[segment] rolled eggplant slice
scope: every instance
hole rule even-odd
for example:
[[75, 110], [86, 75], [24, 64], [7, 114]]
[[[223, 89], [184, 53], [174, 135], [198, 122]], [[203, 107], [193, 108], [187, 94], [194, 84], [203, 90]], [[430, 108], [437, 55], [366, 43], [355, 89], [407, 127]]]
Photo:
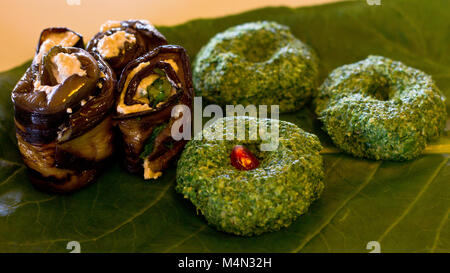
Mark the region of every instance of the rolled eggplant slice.
[[128, 20], [126, 21], [108, 21], [101, 26], [100, 31], [89, 42], [86, 49], [91, 52], [95, 52], [101, 55], [110, 65], [119, 77], [123, 69], [129, 62], [146, 53], [158, 46], [167, 44], [165, 37], [152, 25], [147, 20]]
[[65, 47], [76, 47], [84, 49], [84, 45], [83, 38], [81, 35], [74, 31], [64, 27], [51, 27], [43, 30], [40, 35], [37, 47], [35, 56], [33, 60], [33, 64], [37, 65], [42, 61], [42, 57], [53, 47], [58, 45]]
[[172, 45], [162, 45], [147, 54], [129, 63], [124, 69], [118, 87], [120, 94], [116, 104], [116, 111], [115, 118], [123, 138], [125, 154], [125, 164], [128, 170], [133, 173], [144, 173], [144, 179], [155, 179], [159, 177], [164, 169], [168, 167], [169, 163], [178, 156], [186, 143], [186, 139], [177, 141], [172, 138], [171, 129], [174, 122], [180, 119], [186, 119], [190, 123], [190, 117], [181, 115], [172, 118], [172, 109], [177, 105], [184, 105], [192, 109], [193, 95], [192, 79], [189, 58], [184, 48]]
[[12, 91], [12, 100], [14, 104], [16, 131], [19, 149], [23, 159], [29, 170], [31, 182], [39, 188], [60, 193], [67, 193], [83, 187], [93, 181], [105, 161], [113, 153], [113, 129], [112, 114], [115, 98], [115, 76], [109, 65], [98, 54], [92, 54], [81, 48], [56, 46], [51, 47], [42, 57], [40, 61], [36, 60], [28, 69]]

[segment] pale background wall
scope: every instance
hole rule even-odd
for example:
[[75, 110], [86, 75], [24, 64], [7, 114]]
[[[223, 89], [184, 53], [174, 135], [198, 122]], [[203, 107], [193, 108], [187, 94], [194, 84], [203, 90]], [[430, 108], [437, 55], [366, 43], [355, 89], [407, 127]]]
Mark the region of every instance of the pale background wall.
[[156, 25], [173, 25], [197, 18], [206, 18], [226, 15], [266, 6], [286, 6], [295, 7], [327, 3], [339, 0], [146, 0], [25, 0], [0, 0], [0, 35], [1, 39], [0, 62], [0, 72], [21, 64], [33, 56], [38, 37], [43, 28], [53, 26], [66, 26], [82, 34], [87, 42], [97, 31], [100, 25], [105, 21], [109, 19], [123, 20], [132, 18], [139, 19], [146, 19]]

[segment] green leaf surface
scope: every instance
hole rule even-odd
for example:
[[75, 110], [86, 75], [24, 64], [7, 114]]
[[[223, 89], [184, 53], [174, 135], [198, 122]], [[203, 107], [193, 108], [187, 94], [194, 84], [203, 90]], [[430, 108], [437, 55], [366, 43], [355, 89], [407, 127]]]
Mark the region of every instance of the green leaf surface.
[[[437, 145], [426, 150], [434, 152], [408, 162], [384, 162], [358, 159], [347, 155], [336, 153], [324, 155], [325, 181], [326, 187], [321, 199], [314, 203], [307, 214], [301, 217], [288, 228], [256, 237], [244, 238], [221, 233], [210, 227], [190, 203], [174, 191], [175, 179], [175, 167], [171, 168], [157, 181], [145, 181], [140, 177], [127, 173], [116, 159], [95, 184], [73, 195], [59, 196], [42, 193], [34, 189], [28, 181], [26, 169], [21, 161], [16, 145], [10, 92], [29, 64], [20, 67], [0, 74], [0, 252], [70, 252], [66, 248], [68, 241], [80, 241], [82, 252], [334, 252], [370, 252], [366, 248], [368, 241], [379, 241], [382, 252], [450, 252], [450, 168], [449, 157], [444, 148], [449, 136], [441, 137]], [[322, 80], [334, 67], [360, 60], [371, 54], [383, 55], [423, 70], [432, 75], [441, 90], [450, 98], [450, 56], [448, 52], [450, 41], [450, 5], [449, 1], [382, 0], [382, 6], [368, 6], [366, 1], [348, 2], [296, 9], [282, 8], [268, 8], [217, 19], [195, 20], [179, 26], [159, 28], [172, 43], [183, 45], [193, 58], [200, 48], [215, 34], [233, 25], [256, 20], [272, 20], [290, 26], [296, 36], [313, 47], [321, 58], [320, 71]], [[307, 130], [318, 134], [326, 148], [333, 150], [329, 139], [312, 116], [309, 108], [299, 112], [281, 116], [281, 118], [295, 123]]]

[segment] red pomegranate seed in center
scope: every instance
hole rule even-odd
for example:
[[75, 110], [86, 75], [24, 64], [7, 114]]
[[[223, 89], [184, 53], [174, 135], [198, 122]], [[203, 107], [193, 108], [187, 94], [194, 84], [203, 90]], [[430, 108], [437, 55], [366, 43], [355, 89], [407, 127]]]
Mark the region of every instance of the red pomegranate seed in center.
[[231, 165], [235, 167], [236, 169], [241, 170], [251, 170], [256, 168], [260, 165], [258, 160], [248, 149], [241, 145], [235, 145], [230, 155]]

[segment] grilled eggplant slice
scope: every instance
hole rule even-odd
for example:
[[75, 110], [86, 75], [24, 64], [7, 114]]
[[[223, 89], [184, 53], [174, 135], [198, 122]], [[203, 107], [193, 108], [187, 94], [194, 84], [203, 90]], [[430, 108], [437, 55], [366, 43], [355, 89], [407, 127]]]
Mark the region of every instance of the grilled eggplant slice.
[[[57, 45], [45, 50], [41, 57], [36, 57], [31, 65], [12, 91], [12, 100], [14, 104], [16, 131], [19, 149], [23, 159], [30, 171], [30, 179], [35, 186], [42, 189], [60, 193], [67, 193], [83, 187], [93, 181], [105, 161], [113, 153], [113, 129], [112, 114], [115, 98], [115, 78], [114, 73], [110, 67], [99, 55], [89, 53], [80, 47], [64, 47], [59, 43], [54, 43]], [[43, 51], [38, 46], [37, 56]], [[40, 40], [39, 44], [52, 43]], [[41, 39], [47, 35], [44, 30]], [[81, 36], [76, 45], [82, 40]]]
[[129, 62], [146, 53], [158, 46], [167, 44], [165, 37], [152, 25], [147, 20], [128, 20], [126, 21], [108, 21], [101, 26], [100, 31], [89, 42], [86, 49], [91, 52], [95, 52], [101, 55], [110, 65], [119, 77], [123, 69]]
[[172, 45], [164, 45], [156, 48], [147, 54], [129, 63], [124, 69], [118, 85], [119, 95], [117, 101], [115, 118], [121, 133], [124, 145], [125, 155], [125, 164], [128, 170], [133, 173], [144, 173], [144, 179], [158, 178], [173, 159], [177, 157], [184, 147], [186, 140], [177, 141], [172, 138], [171, 131], [172, 124], [178, 119], [191, 118], [183, 115], [176, 117], [171, 116], [172, 109], [177, 105], [184, 105], [192, 109], [193, 95], [192, 79], [189, 58], [184, 48]]
[[44, 55], [53, 47], [58, 45], [65, 47], [76, 47], [84, 49], [84, 45], [83, 38], [81, 35], [74, 31], [64, 27], [51, 27], [43, 30], [40, 35], [37, 47], [35, 56], [32, 63], [36, 66], [41, 62]]

